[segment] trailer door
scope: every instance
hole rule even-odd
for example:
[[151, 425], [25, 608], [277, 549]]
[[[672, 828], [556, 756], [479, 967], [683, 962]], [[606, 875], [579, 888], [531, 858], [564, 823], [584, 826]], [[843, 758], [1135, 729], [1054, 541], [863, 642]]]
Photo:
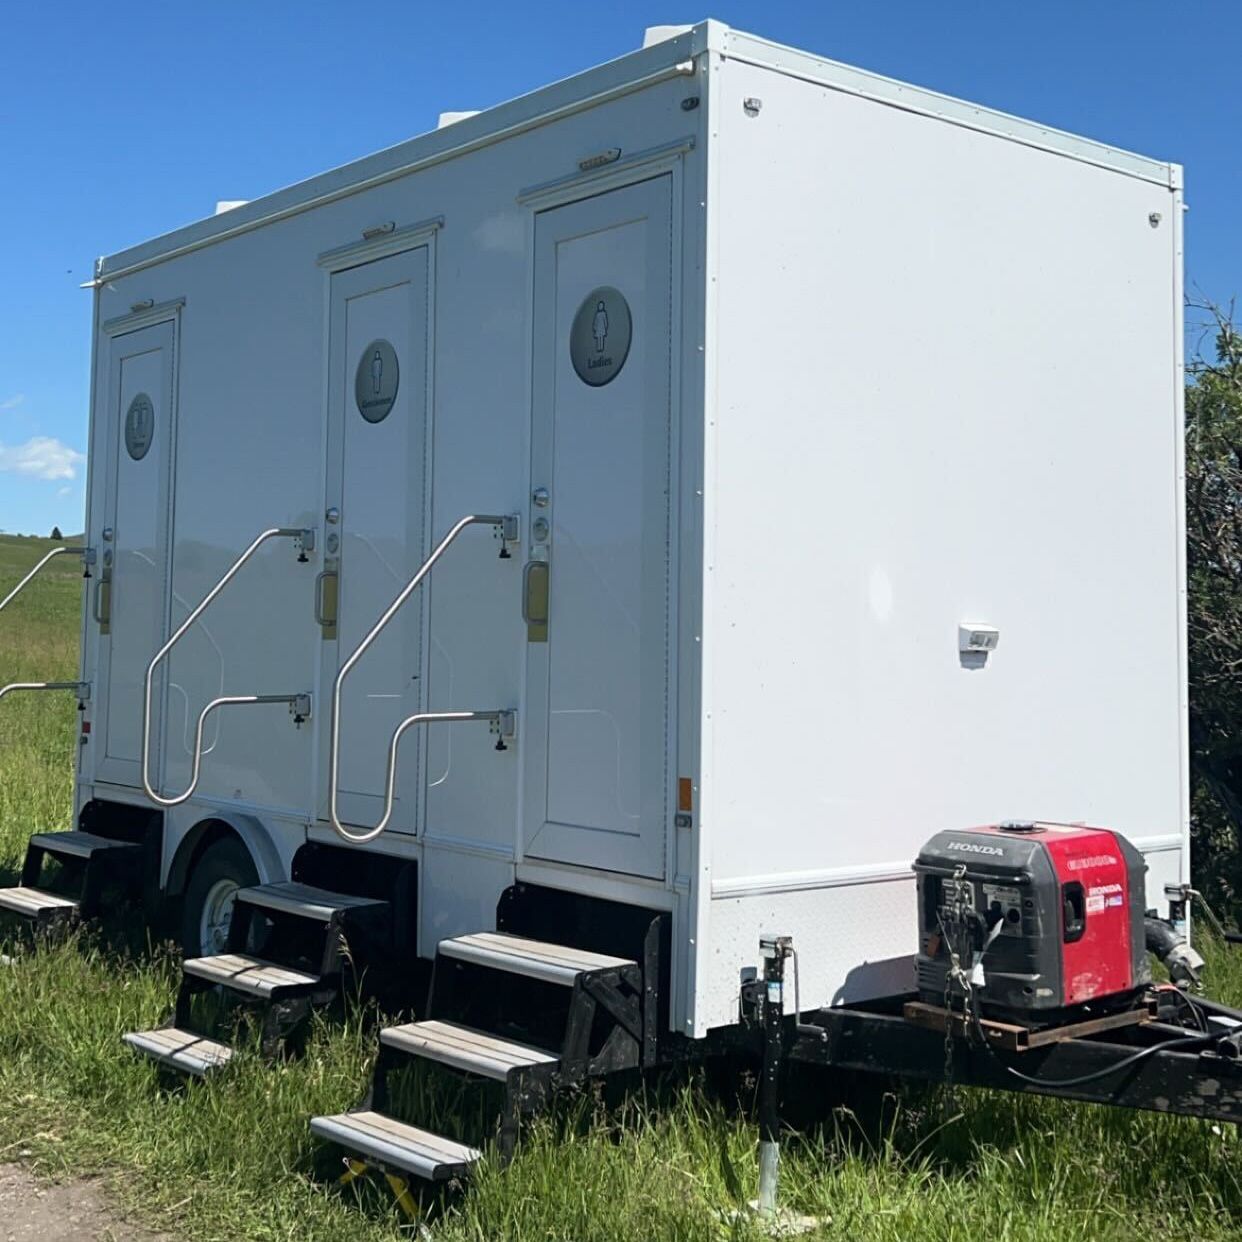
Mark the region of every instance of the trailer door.
[[[323, 677], [325, 718], [338, 669], [424, 560], [426, 435], [428, 399], [428, 248], [423, 246], [334, 274], [331, 285], [327, 497], [324, 577], [319, 590], [324, 659]], [[389, 740], [400, 720], [420, 709], [423, 671], [421, 634], [424, 598], [409, 601], [350, 674], [344, 685], [341, 716], [340, 811], [344, 822], [367, 826], [380, 820]], [[393, 832], [416, 832], [420, 737], [408, 735], [400, 753]], [[325, 778], [328, 729], [321, 729]], [[321, 814], [327, 817], [327, 785], [321, 791]]]
[[[174, 396], [174, 324], [170, 321], [113, 337], [110, 344], [105, 517], [96, 582], [91, 583], [94, 621], [99, 630], [98, 703], [95, 708], [98, 779], [133, 786], [140, 786], [144, 678], [148, 663], [167, 637], [169, 528]], [[158, 672], [153, 692], [150, 768], [158, 785], [164, 677]]]
[[645, 877], [665, 875], [669, 695], [671, 178], [662, 176], [538, 214], [535, 238], [531, 555], [525, 579], [528, 622], [524, 821], [525, 855]]

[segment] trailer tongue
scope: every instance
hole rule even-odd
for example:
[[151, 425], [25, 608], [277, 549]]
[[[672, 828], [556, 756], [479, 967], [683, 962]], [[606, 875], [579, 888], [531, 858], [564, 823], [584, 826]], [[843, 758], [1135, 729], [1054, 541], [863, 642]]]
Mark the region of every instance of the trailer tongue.
[[1089, 1024], [1046, 1029], [1024, 1046], [1016, 1038], [1012, 1050], [1001, 1047], [995, 1033], [973, 1023], [925, 1023], [904, 997], [862, 1008], [824, 1009], [800, 1023], [788, 1046], [788, 1059], [829, 1066], [847, 1072], [882, 1074], [928, 1082], [1006, 1090], [1228, 1122], [1242, 1122], [1242, 1011], [1199, 998], [1192, 1000], [1176, 989], [1165, 985], [1148, 992], [1136, 1012], [1144, 1018], [1117, 1028], [1090, 1028]]
[[[962, 832], [940, 832], [926, 844], [913, 867], [918, 877], [919, 952], [915, 969], [916, 992], [856, 1007], [826, 1008], [784, 1020], [785, 962], [792, 961], [797, 998], [797, 959], [791, 936], [763, 938], [764, 977], [748, 985], [743, 994], [744, 1021], [764, 1065], [760, 1081], [760, 1207], [775, 1207], [780, 1066], [785, 1057], [842, 1071], [1013, 1091], [1231, 1122], [1242, 1122], [1242, 1012], [1188, 994], [1201, 961], [1171, 925], [1147, 916], [1143, 902], [1145, 865], [1139, 852], [1118, 832], [1079, 825], [1014, 822]], [[1148, 949], [1164, 960], [1180, 984], [1152, 985]]]

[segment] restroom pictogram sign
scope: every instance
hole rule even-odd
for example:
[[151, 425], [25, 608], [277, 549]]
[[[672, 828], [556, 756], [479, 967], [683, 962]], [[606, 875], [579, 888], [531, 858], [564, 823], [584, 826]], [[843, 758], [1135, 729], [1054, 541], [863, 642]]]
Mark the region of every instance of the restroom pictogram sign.
[[628, 356], [631, 344], [632, 324], [630, 309], [623, 295], [613, 286], [601, 286], [590, 291], [583, 300], [574, 318], [570, 335], [570, 355], [575, 371], [584, 382], [593, 387], [605, 386], [619, 374]]

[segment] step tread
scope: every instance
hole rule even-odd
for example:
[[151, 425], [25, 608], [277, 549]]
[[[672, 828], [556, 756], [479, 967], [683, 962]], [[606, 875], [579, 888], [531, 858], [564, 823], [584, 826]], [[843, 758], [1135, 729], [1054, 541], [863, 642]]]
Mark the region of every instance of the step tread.
[[192, 976], [209, 980], [234, 990], [266, 998], [280, 992], [313, 988], [321, 982], [321, 976], [310, 974], [258, 958], [241, 954], [224, 954], [185, 960], [182, 971]]
[[505, 970], [554, 983], [571, 984], [583, 973], [636, 966], [635, 961], [547, 942], [539, 941], [503, 932], [478, 932], [440, 941], [439, 952], [448, 957]]
[[430, 1180], [441, 1180], [462, 1174], [481, 1158], [481, 1152], [475, 1148], [372, 1111], [313, 1117], [310, 1124], [314, 1134], [337, 1143], [351, 1151]]
[[292, 881], [243, 888], [237, 893], [236, 901], [257, 907], [327, 922], [339, 912], [355, 909], [386, 907], [388, 903], [380, 899], [335, 892]]
[[227, 1064], [235, 1051], [229, 1046], [196, 1033], [173, 1027], [165, 1027], [149, 1031], [128, 1033], [123, 1036], [124, 1041], [138, 1052], [178, 1069], [196, 1075], [202, 1075]]
[[48, 853], [88, 859], [93, 853], [104, 850], [125, 852], [142, 853], [142, 844], [105, 837], [79, 830], [36, 833], [30, 839], [30, 844]]
[[79, 903], [76, 899], [66, 897], [36, 888], [19, 885], [0, 889], [0, 907], [27, 917], [36, 917], [41, 914], [56, 912], [70, 912], [78, 909]]
[[504, 1082], [509, 1070], [539, 1066], [556, 1068], [560, 1058], [544, 1050], [455, 1023], [441, 1020], [425, 1020], [381, 1030], [381, 1043], [407, 1053]]

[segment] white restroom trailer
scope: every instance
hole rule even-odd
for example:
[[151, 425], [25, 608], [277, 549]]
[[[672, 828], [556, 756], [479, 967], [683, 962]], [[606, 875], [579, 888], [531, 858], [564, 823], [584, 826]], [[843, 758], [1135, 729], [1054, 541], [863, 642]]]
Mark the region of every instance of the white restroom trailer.
[[[585, 73], [103, 259], [97, 264], [87, 540], [97, 556], [82, 622], [83, 681], [90, 683], [77, 779], [77, 805], [151, 811], [142, 781], [143, 679], [151, 659], [260, 532], [282, 529], [253, 554], [155, 670], [150, 744], [153, 788], [168, 799], [191, 784], [198, 713], [221, 695], [311, 699], [222, 705], [206, 717], [197, 790], [162, 816], [159, 885], [184, 898], [205, 839], [236, 838], [263, 884], [289, 879], [307, 845], [412, 866], [411, 943], [427, 959], [443, 939], [494, 928], [500, 895], [514, 883], [667, 914], [671, 945], [667, 1030], [696, 1038], [734, 1023], [765, 933], [793, 937], [803, 1010], [909, 991], [917, 936], [911, 859], [933, 831], [1019, 816], [1109, 824], [1132, 839], [1148, 860], [1149, 906], [1189, 875], [1181, 419], [1182, 188], [1180, 169], [767, 42], [709, 20]], [[483, 514], [519, 520], [464, 529], [341, 684], [339, 819], [356, 834], [381, 820], [390, 737], [410, 714], [483, 710], [503, 718], [415, 724], [400, 741], [389, 826], [365, 846], [341, 842], [328, 817], [333, 686], [342, 665], [460, 517]]]

